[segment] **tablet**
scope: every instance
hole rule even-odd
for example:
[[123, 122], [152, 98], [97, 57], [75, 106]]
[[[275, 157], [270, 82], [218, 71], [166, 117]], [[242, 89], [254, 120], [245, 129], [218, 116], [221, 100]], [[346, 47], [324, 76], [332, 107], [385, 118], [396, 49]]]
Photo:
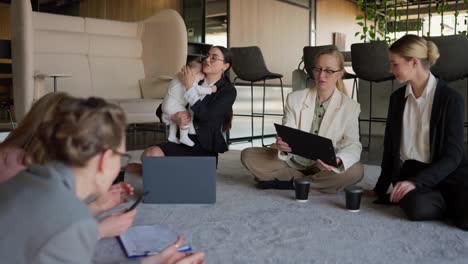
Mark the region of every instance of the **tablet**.
[[291, 153], [297, 155], [313, 160], [319, 159], [325, 163], [334, 167], [338, 167], [336, 160], [336, 156], [334, 148], [331, 140], [327, 138], [316, 135], [302, 131], [303, 130], [296, 129], [274, 123], [276, 130], [279, 137], [285, 142], [289, 145], [292, 151]]

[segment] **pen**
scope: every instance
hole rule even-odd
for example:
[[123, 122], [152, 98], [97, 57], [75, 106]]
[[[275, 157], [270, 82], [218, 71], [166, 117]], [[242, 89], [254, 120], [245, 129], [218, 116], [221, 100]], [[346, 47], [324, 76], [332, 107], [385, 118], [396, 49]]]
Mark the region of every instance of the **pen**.
[[149, 193], [148, 191], [144, 193], [139, 197], [138, 198], [125, 212], [128, 212], [136, 208], [137, 206], [142, 200], [145, 195]]

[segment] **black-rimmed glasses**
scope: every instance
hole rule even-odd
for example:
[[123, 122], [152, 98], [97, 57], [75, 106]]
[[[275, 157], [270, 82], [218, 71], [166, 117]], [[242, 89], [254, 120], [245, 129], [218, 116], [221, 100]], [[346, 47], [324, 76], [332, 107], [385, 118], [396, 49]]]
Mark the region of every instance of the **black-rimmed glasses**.
[[119, 155], [121, 158], [121, 167], [125, 167], [130, 162], [131, 158], [132, 158], [130, 154], [124, 153], [122, 153], [116, 150], [112, 150], [114, 154]]
[[224, 62], [224, 60], [220, 58], [218, 57], [220, 56], [208, 54], [202, 58], [202, 60], [206, 60], [207, 59], [212, 63], [217, 62], [215, 61], [220, 61]]
[[327, 76], [328, 77], [337, 72], [340, 72], [341, 70], [322, 69], [322, 68], [315, 67], [312, 69], [314, 74], [320, 75], [321, 72], [324, 72], [325, 76]]

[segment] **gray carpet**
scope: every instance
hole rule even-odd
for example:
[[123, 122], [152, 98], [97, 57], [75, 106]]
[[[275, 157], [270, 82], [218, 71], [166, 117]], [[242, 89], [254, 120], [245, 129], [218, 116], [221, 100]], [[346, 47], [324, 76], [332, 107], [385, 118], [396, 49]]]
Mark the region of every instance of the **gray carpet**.
[[[252, 179], [239, 162], [239, 151], [230, 151], [220, 157], [217, 185], [217, 203], [213, 205], [140, 205], [134, 225], [163, 223], [179, 231], [194, 249], [205, 251], [208, 263], [468, 263], [468, 233], [460, 230], [445, 222], [412, 222], [405, 220], [398, 207], [386, 207], [372, 204], [372, 199], [365, 198], [362, 203], [360, 212], [354, 213], [344, 210], [344, 193], [334, 195], [316, 194], [310, 195], [308, 203], [298, 203], [293, 199], [294, 191], [281, 191], [275, 190], [261, 191], [254, 188]], [[96, 263], [115, 263], [125, 258], [121, 249], [115, 239], [108, 239], [100, 242], [95, 257]], [[365, 187], [373, 186], [380, 170], [377, 166], [366, 166], [364, 179], [360, 184]], [[128, 179], [136, 185], [137, 191], [141, 190], [141, 181], [130, 174]]]

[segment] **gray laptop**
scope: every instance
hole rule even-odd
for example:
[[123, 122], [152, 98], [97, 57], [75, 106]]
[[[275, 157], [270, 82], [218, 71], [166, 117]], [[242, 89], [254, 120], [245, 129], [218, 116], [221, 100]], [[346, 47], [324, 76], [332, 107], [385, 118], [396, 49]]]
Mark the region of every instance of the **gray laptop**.
[[171, 204], [212, 204], [216, 202], [216, 157], [185, 157], [146, 157], [142, 159], [143, 169], [143, 186], [144, 192], [148, 192], [144, 198], [144, 203]]

